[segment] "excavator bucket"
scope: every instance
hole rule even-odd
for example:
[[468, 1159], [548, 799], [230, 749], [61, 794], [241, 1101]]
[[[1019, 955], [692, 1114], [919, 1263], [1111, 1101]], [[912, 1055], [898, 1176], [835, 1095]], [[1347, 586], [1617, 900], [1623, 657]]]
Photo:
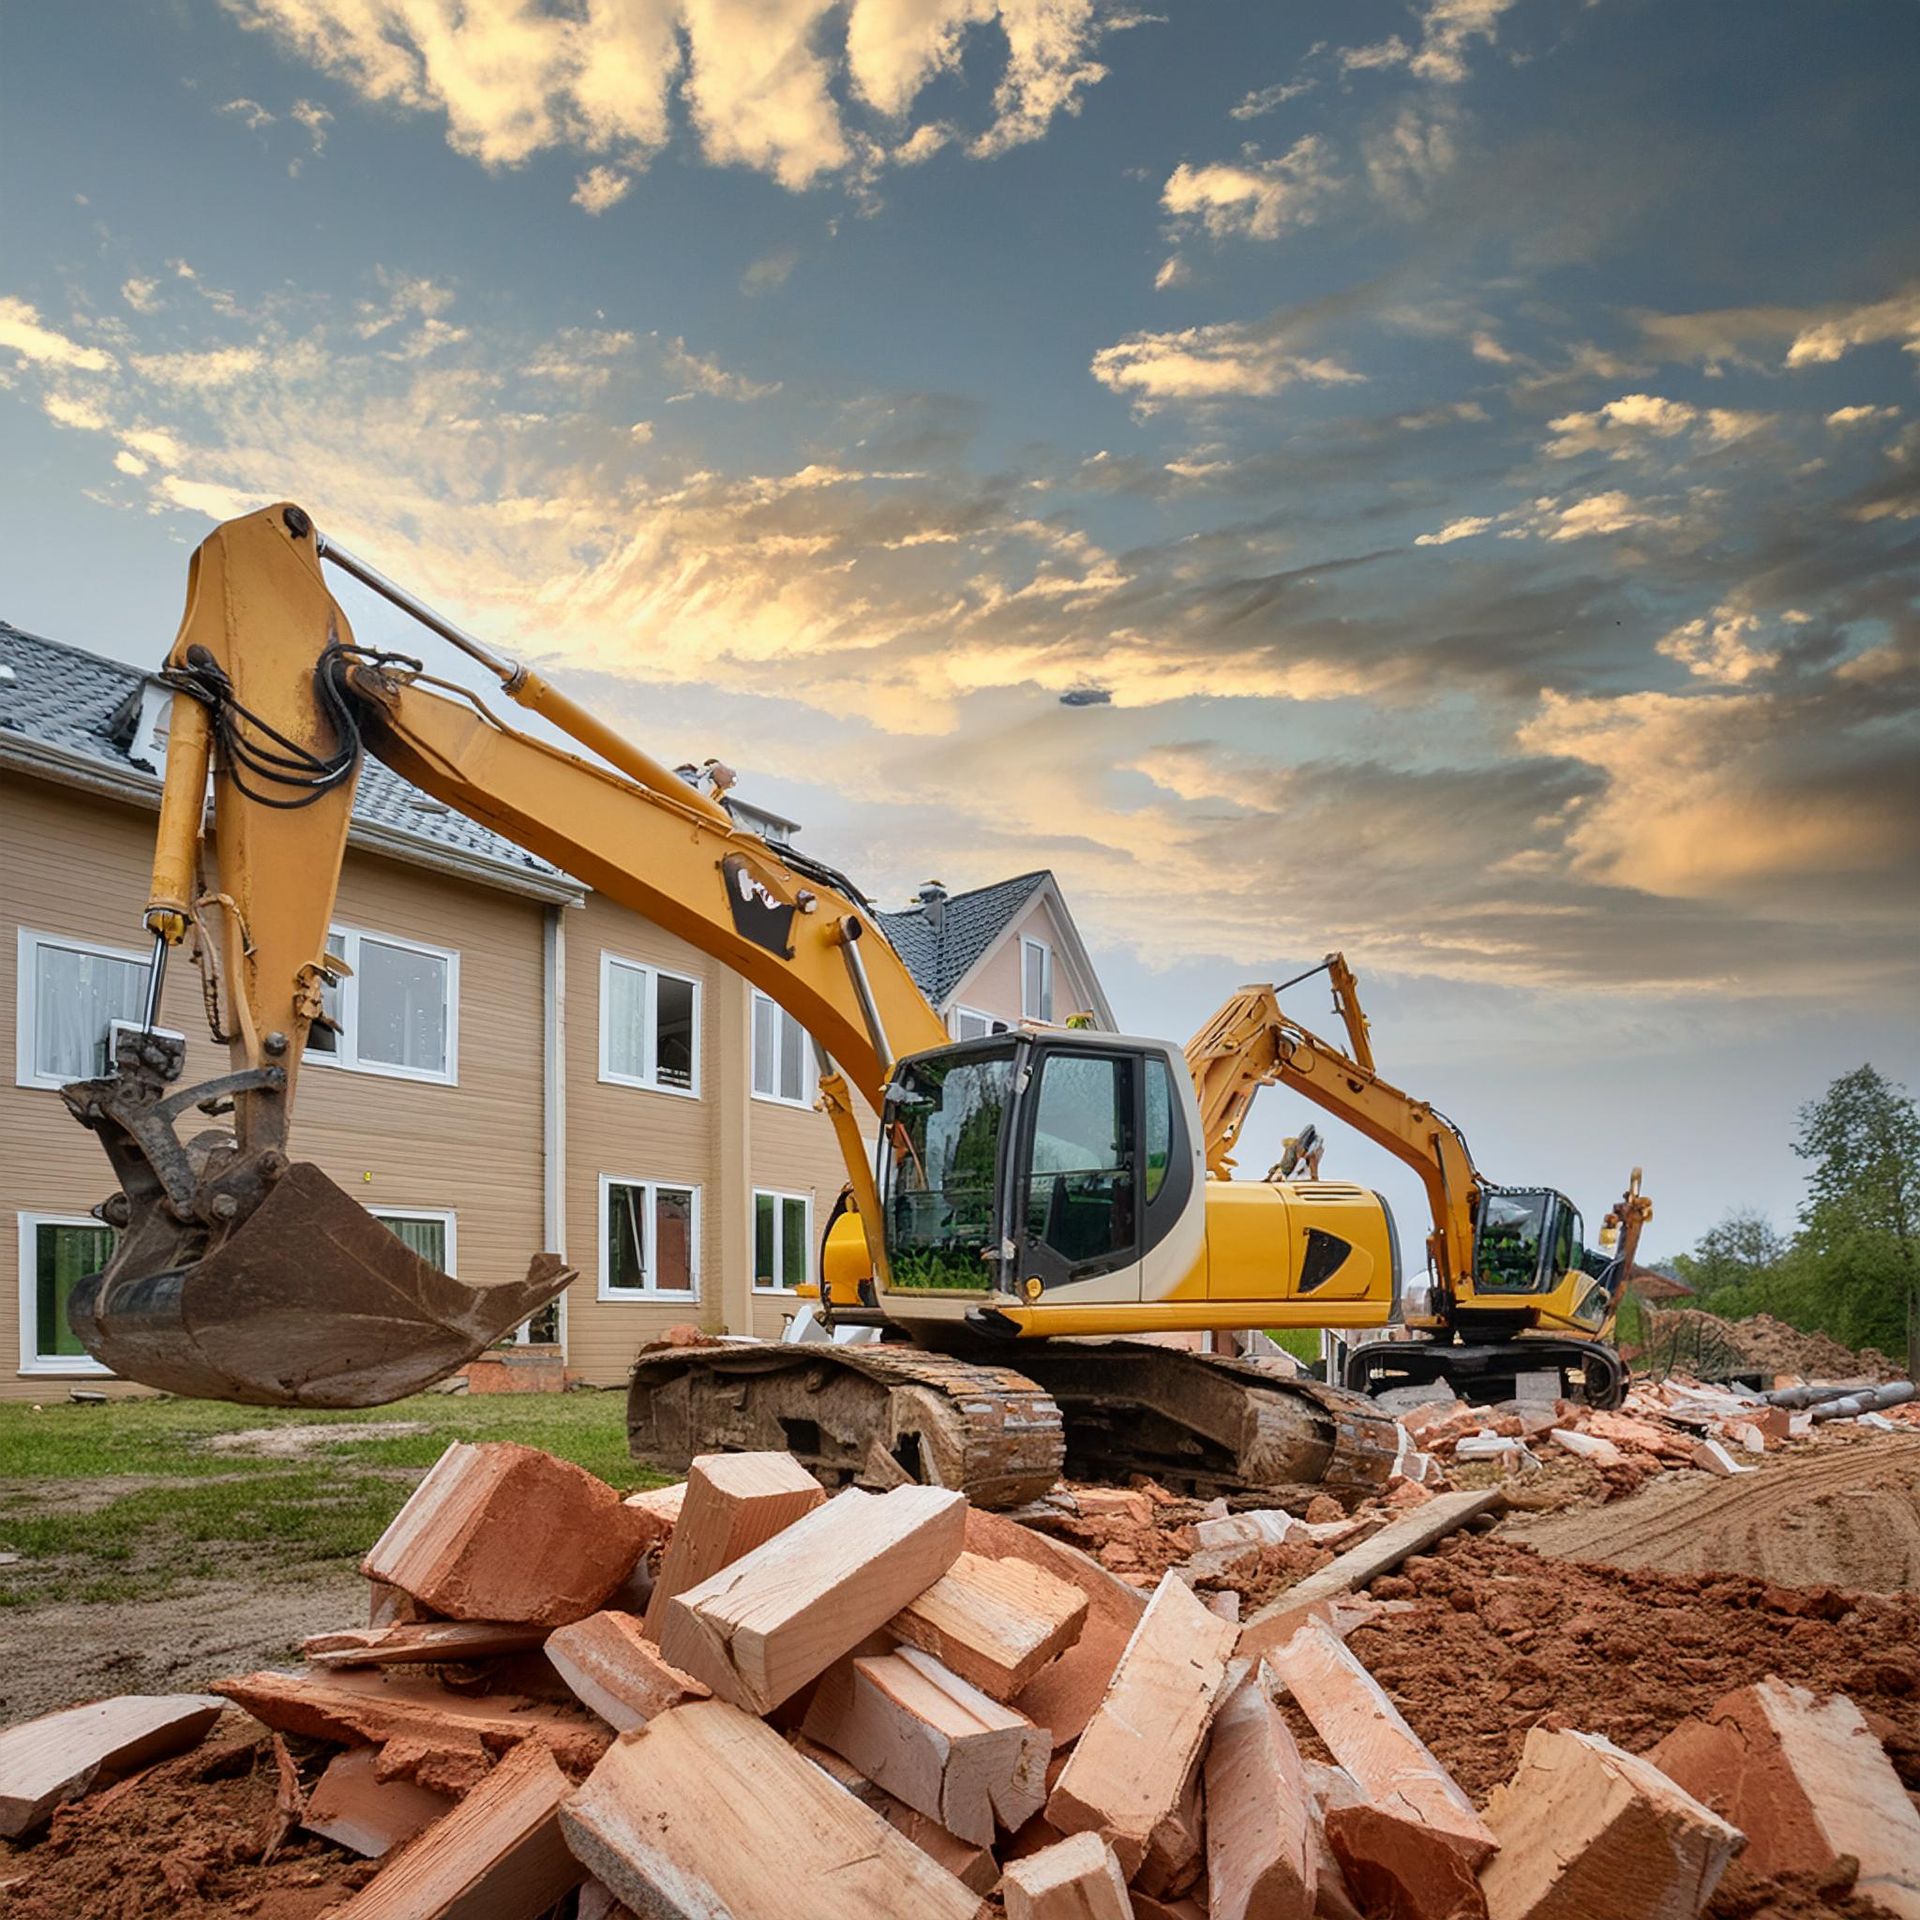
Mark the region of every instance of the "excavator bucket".
[[128, 1236], [104, 1272], [84, 1278], [70, 1297], [69, 1322], [91, 1355], [123, 1377], [182, 1395], [264, 1406], [354, 1408], [380, 1405], [424, 1389], [473, 1359], [556, 1296], [576, 1276], [554, 1254], [536, 1255], [525, 1281], [491, 1286], [467, 1285], [422, 1259], [309, 1163], [294, 1163], [247, 1219], [202, 1258], [160, 1270], [122, 1271], [122, 1257], [152, 1243], [149, 1235]]

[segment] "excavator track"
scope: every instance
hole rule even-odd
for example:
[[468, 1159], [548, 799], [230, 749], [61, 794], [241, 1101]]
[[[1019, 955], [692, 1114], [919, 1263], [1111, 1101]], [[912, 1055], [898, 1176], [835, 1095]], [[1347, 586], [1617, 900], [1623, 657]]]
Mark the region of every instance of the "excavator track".
[[1021, 1365], [1060, 1405], [1065, 1420], [1067, 1469], [1072, 1478], [1121, 1481], [1145, 1473], [1173, 1491], [1271, 1505], [1302, 1501], [1324, 1491], [1350, 1504], [1386, 1490], [1398, 1447], [1396, 1421], [1358, 1394], [1290, 1373], [1285, 1362], [1194, 1353], [1133, 1341], [1055, 1340], [1020, 1349]]
[[996, 1362], [980, 1363], [907, 1346], [715, 1342], [696, 1346], [659, 1346], [643, 1350], [632, 1372], [628, 1406], [629, 1442], [634, 1457], [666, 1471], [684, 1472], [695, 1455], [709, 1452], [787, 1450], [829, 1487], [857, 1484], [878, 1489], [917, 1481], [960, 1490], [980, 1507], [1013, 1507], [1042, 1496], [1062, 1475], [1064, 1450], [1061, 1411], [1034, 1381]]
[[1142, 1473], [1175, 1490], [1270, 1504], [1326, 1491], [1351, 1502], [1385, 1489], [1396, 1452], [1396, 1425], [1360, 1396], [1290, 1375], [1277, 1363], [1187, 1353], [1139, 1342], [1059, 1340], [1021, 1346], [1019, 1371], [1004, 1365], [998, 1349], [955, 1356], [898, 1344], [851, 1346], [719, 1342], [646, 1348], [634, 1366], [629, 1393], [629, 1441], [635, 1458], [680, 1473], [697, 1453], [786, 1449], [827, 1485], [882, 1488], [915, 1480], [955, 1488], [980, 1507], [1013, 1507], [1042, 1496], [1062, 1476], [1123, 1482]]
[[1515, 1340], [1458, 1344], [1441, 1341], [1371, 1341], [1350, 1350], [1342, 1373], [1348, 1388], [1371, 1395], [1402, 1387], [1444, 1384], [1469, 1401], [1487, 1405], [1515, 1397], [1519, 1374], [1559, 1370], [1566, 1395], [1603, 1410], [1619, 1407], [1630, 1383], [1630, 1369], [1616, 1349], [1602, 1341], [1532, 1335]]

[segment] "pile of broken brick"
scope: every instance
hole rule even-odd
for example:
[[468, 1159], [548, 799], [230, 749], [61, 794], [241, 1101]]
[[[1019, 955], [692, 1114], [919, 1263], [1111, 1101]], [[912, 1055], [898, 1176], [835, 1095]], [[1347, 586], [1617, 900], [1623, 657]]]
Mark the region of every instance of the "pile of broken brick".
[[371, 1625], [309, 1639], [304, 1669], [238, 1676], [208, 1696], [126, 1697], [51, 1715], [0, 1734], [0, 1835], [28, 1834], [65, 1801], [202, 1738], [228, 1702], [275, 1730], [288, 1819], [380, 1863], [337, 1920], [610, 1920], [627, 1914], [705, 1920], [968, 1920], [996, 1909], [1012, 1920], [1587, 1920], [1691, 1920], [1740, 1849], [1765, 1874], [1859, 1861], [1858, 1893], [1920, 1920], [1920, 1815], [1855, 1707], [1770, 1679], [1732, 1694], [1641, 1758], [1573, 1727], [1533, 1726], [1517, 1774], [1477, 1810], [1346, 1645], [1369, 1581], [1498, 1507], [1498, 1489], [1449, 1492], [1409, 1506], [1242, 1622], [1172, 1572], [1144, 1593], [1071, 1546], [935, 1487], [826, 1493], [785, 1454], [709, 1455], [677, 1486], [621, 1498], [587, 1472], [529, 1447], [456, 1443], [431, 1470], [366, 1558]]
[[1920, 1401], [1911, 1382], [1794, 1383], [1761, 1391], [1674, 1377], [1633, 1387], [1618, 1411], [1604, 1411], [1548, 1395], [1482, 1407], [1461, 1402], [1442, 1386], [1432, 1399], [1398, 1412], [1404, 1443], [1395, 1476], [1431, 1485], [1444, 1484], [1444, 1463], [1491, 1463], [1511, 1474], [1535, 1470], [1555, 1451], [1571, 1455], [1609, 1474], [1623, 1474], [1627, 1484], [1665, 1468], [1692, 1468], [1727, 1477], [1751, 1470], [1750, 1457], [1842, 1425], [1880, 1430], [1920, 1429]]

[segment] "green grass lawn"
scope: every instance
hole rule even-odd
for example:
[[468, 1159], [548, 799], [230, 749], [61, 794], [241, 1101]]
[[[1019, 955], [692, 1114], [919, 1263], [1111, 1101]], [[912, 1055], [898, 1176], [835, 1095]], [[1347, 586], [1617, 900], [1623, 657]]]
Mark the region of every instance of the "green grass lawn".
[[243, 1565], [250, 1579], [300, 1578], [320, 1567], [352, 1569], [424, 1472], [453, 1440], [509, 1440], [540, 1447], [587, 1468], [625, 1493], [663, 1478], [632, 1460], [626, 1448], [624, 1392], [577, 1392], [565, 1394], [418, 1396], [366, 1412], [274, 1410], [174, 1399], [121, 1401], [100, 1405], [0, 1405], [0, 1550], [22, 1557], [0, 1568], [0, 1606], [30, 1606], [58, 1600], [114, 1602], [148, 1597]]

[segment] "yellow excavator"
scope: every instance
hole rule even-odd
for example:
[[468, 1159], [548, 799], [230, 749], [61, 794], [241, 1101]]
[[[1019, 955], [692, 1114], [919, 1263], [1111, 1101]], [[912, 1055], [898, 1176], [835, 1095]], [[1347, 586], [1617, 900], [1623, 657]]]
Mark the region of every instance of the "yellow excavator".
[[[146, 926], [155, 939], [147, 1021], [118, 1042], [112, 1074], [65, 1088], [67, 1105], [103, 1142], [120, 1188], [98, 1211], [119, 1233], [109, 1265], [74, 1290], [68, 1315], [88, 1351], [118, 1374], [184, 1394], [266, 1405], [370, 1407], [422, 1388], [468, 1361], [566, 1286], [572, 1273], [543, 1254], [521, 1282], [475, 1287], [434, 1270], [289, 1147], [305, 1040], [343, 966], [325, 947], [361, 757], [369, 751], [422, 790], [734, 968], [796, 1017], [820, 1053], [822, 1100], [842, 1150], [865, 1262], [850, 1286], [825, 1288], [824, 1316], [867, 1337], [813, 1344], [720, 1344], [647, 1350], [632, 1375], [628, 1429], [637, 1456], [676, 1467], [700, 1451], [787, 1447], [829, 1484], [934, 1481], [996, 1506], [1037, 1497], [1063, 1469], [1100, 1477], [1139, 1471], [1205, 1493], [1320, 1488], [1355, 1498], [1386, 1484], [1396, 1432], [1367, 1399], [1265, 1362], [1095, 1336], [1268, 1326], [1385, 1326], [1400, 1291], [1393, 1227], [1380, 1197], [1351, 1183], [1235, 1184], [1208, 1180], [1203, 1115], [1178, 1044], [1072, 1029], [1029, 1029], [953, 1043], [851, 881], [789, 846], [775, 847], [528, 669], [453, 626], [284, 503], [220, 525], [193, 555], [185, 614], [162, 676], [175, 695]], [[403, 656], [358, 645], [322, 574], [335, 564], [487, 668], [504, 692], [596, 756], [572, 754], [507, 726], [469, 692]], [[183, 1089], [184, 1045], [153, 1029], [165, 961], [189, 938], [231, 1071]], [[855, 1090], [880, 1119], [877, 1166], [862, 1141]], [[193, 1110], [231, 1123], [180, 1131]]]
[[[1599, 1250], [1585, 1249], [1581, 1214], [1555, 1189], [1498, 1186], [1480, 1175], [1460, 1129], [1430, 1104], [1388, 1083], [1378, 1072], [1354, 974], [1337, 951], [1291, 981], [1240, 988], [1197, 1033], [1186, 1050], [1201, 1115], [1201, 1135], [1210, 1181], [1231, 1181], [1234, 1149], [1257, 1091], [1274, 1084], [1298, 1093], [1416, 1170], [1425, 1186], [1433, 1225], [1426, 1243], [1429, 1280], [1404, 1291], [1398, 1322], [1421, 1338], [1369, 1340], [1348, 1349], [1342, 1383], [1365, 1394], [1444, 1381], [1469, 1398], [1487, 1403], [1513, 1396], [1519, 1373], [1558, 1372], [1561, 1392], [1605, 1408], [1620, 1403], [1629, 1373], [1609, 1339], [1643, 1228], [1653, 1215], [1637, 1169], [1603, 1223]], [[1328, 974], [1348, 1050], [1318, 1037], [1280, 1009], [1279, 993], [1322, 972]], [[1319, 1154], [1303, 1133], [1268, 1180], [1286, 1185], [1296, 1159]]]

